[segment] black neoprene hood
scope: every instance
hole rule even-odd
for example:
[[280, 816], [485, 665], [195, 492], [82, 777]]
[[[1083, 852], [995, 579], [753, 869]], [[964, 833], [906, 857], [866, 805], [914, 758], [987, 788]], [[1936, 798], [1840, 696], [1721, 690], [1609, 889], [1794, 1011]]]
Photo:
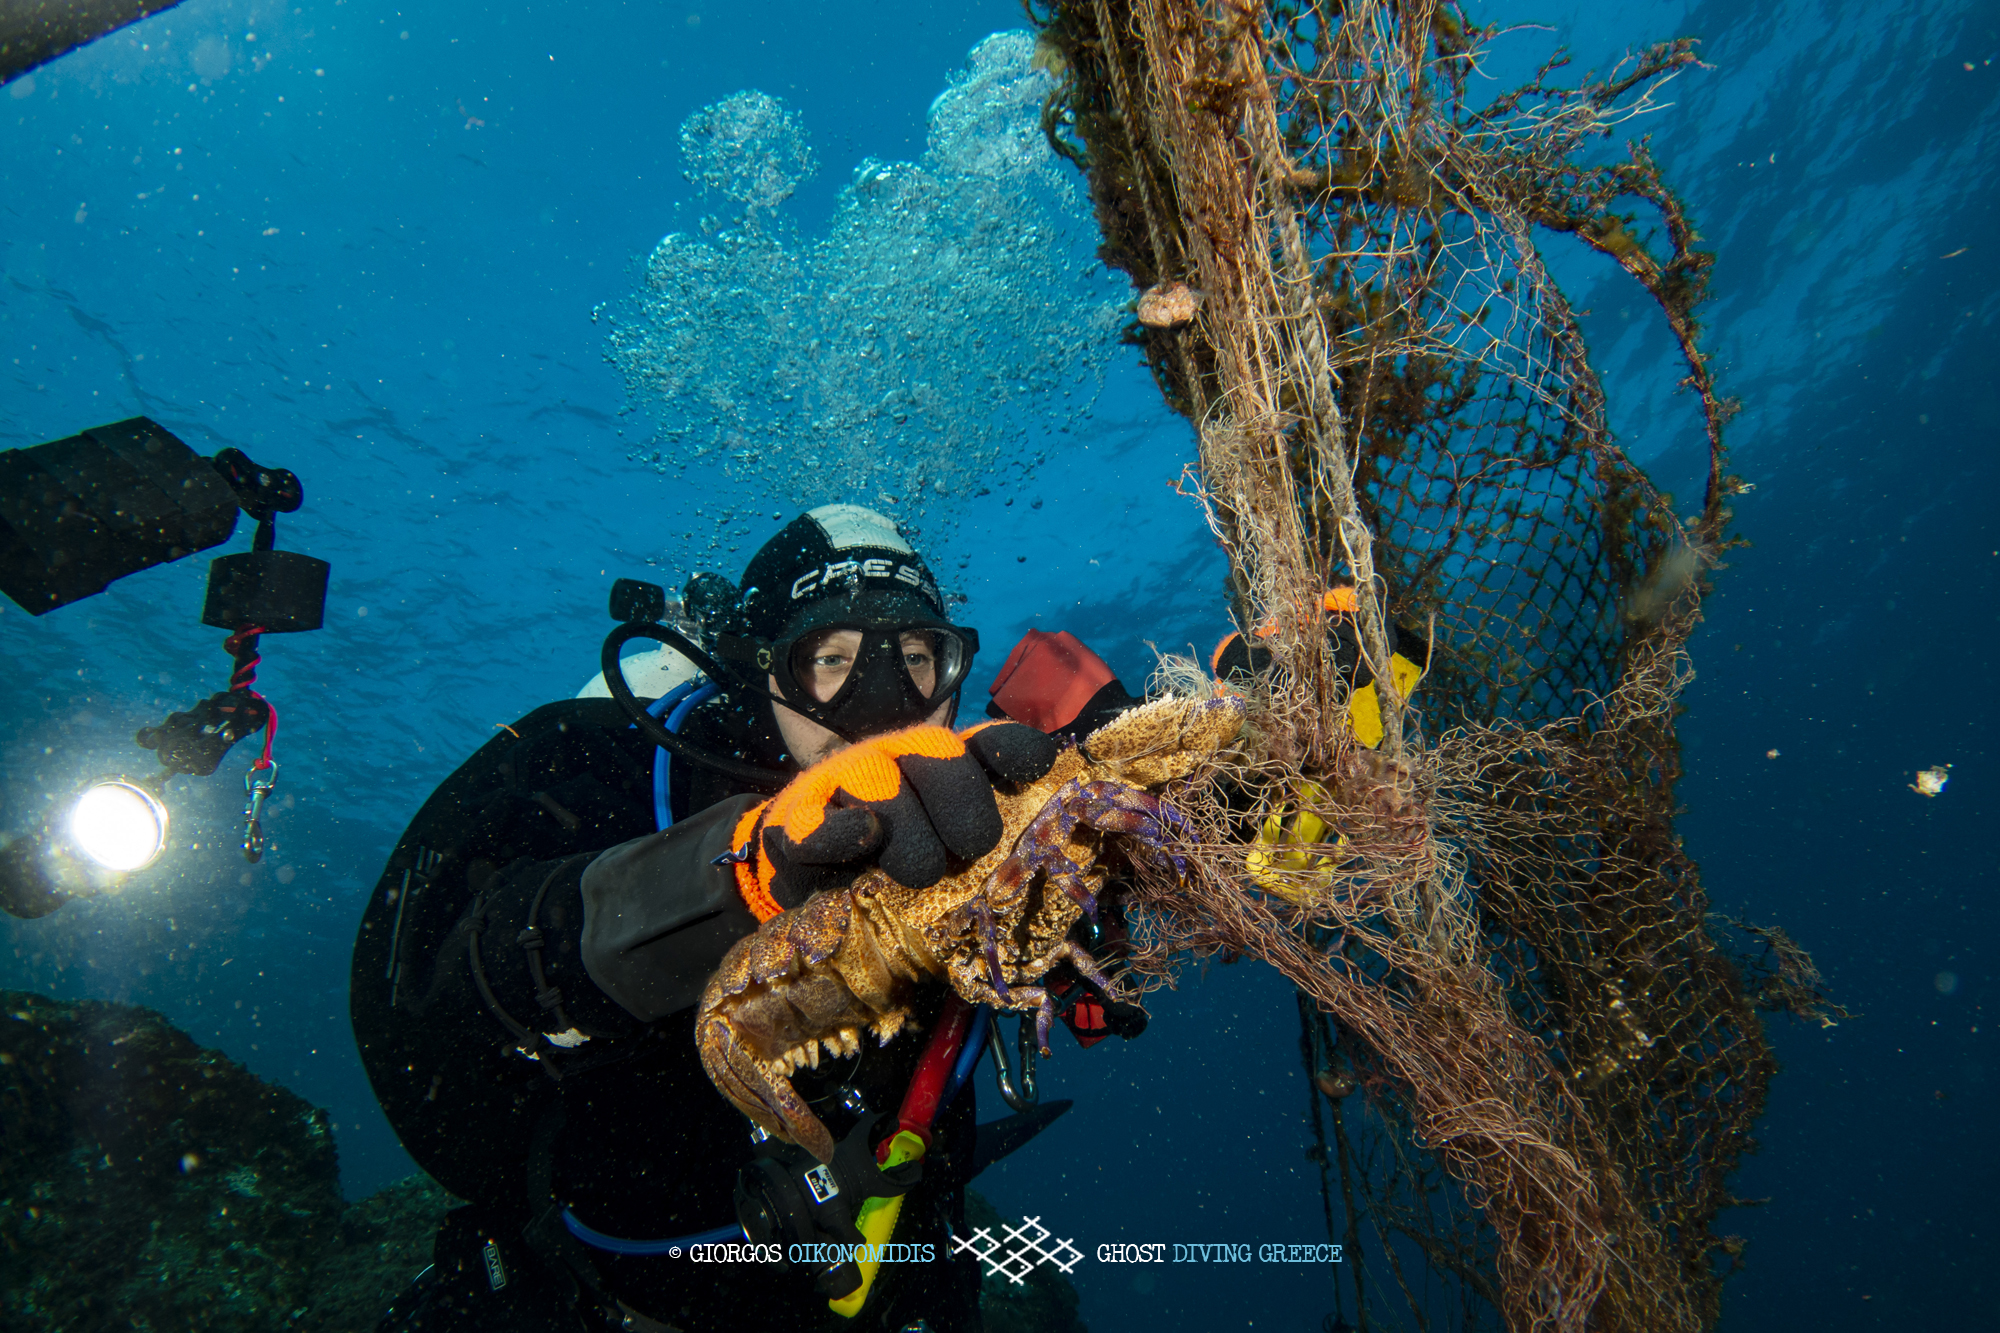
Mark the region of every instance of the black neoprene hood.
[[849, 618], [908, 625], [949, 625], [936, 579], [889, 518], [859, 505], [823, 505], [794, 520], [763, 546], [750, 560], [743, 579], [741, 610], [743, 628], [756, 639], [775, 640]]

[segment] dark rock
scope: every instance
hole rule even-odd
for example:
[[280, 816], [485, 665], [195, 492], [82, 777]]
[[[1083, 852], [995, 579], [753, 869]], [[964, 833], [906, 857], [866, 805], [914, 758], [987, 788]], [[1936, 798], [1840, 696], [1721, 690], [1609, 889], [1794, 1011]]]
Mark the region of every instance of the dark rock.
[[324, 1113], [192, 1041], [151, 1010], [98, 1002], [65, 1003], [22, 992], [0, 992], [0, 1286], [9, 1327], [78, 1333], [101, 1328], [261, 1330], [283, 1326], [306, 1302], [310, 1270], [337, 1227], [341, 1211], [334, 1140]]
[[408, 1181], [350, 1208], [341, 1202], [335, 1141], [325, 1112], [194, 1042], [152, 1010], [104, 1002], [64, 1002], [25, 992], [0, 991], [0, 1326], [23, 1333], [201, 1329], [221, 1333], [290, 1329], [361, 1333], [428, 1259], [430, 1233], [451, 1199], [427, 1180]]
[[345, 1209], [341, 1221], [339, 1244], [332, 1246], [313, 1271], [309, 1307], [296, 1326], [307, 1333], [371, 1333], [392, 1299], [431, 1262], [433, 1239], [443, 1214], [462, 1203], [426, 1175], [417, 1173]]
[[[11, 1333], [272, 1333], [370, 1333], [392, 1299], [429, 1263], [436, 1226], [457, 1201], [426, 1176], [416, 1175], [351, 1206], [340, 1200], [336, 1146], [326, 1113], [181, 1033], [155, 1011], [116, 1003], [59, 1001], [27, 992], [0, 991], [0, 1327]], [[1074, 1286], [1046, 1264], [1019, 1283], [989, 1275], [981, 1286], [987, 1333], [1087, 1333]], [[968, 1193], [968, 1224], [1002, 1236], [1002, 1220], [985, 1198]]]

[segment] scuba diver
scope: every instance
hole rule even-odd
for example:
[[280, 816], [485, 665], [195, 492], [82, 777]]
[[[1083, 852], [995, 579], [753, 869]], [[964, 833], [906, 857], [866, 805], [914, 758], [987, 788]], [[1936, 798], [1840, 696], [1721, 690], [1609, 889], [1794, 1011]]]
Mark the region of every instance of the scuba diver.
[[[757, 1129], [708, 1080], [696, 1049], [695, 1005], [726, 952], [765, 919], [873, 866], [920, 888], [998, 845], [995, 787], [1040, 778], [1059, 749], [1137, 702], [1103, 663], [1069, 635], [1031, 632], [1000, 671], [987, 722], [962, 732], [934, 731], [926, 753], [890, 753], [888, 788], [863, 801], [836, 791], [810, 837], [773, 828], [752, 848], [755, 817], [805, 769], [835, 752], [914, 727], [950, 728], [979, 643], [975, 631], [952, 623], [934, 577], [891, 520], [856, 505], [826, 505], [796, 519], [752, 556], [739, 589], [711, 573], [689, 582], [687, 635], [657, 623], [664, 597], [613, 632], [602, 652], [609, 694], [549, 703], [501, 730], [428, 798], [392, 853], [358, 931], [351, 982], [351, 1019], [370, 1082], [405, 1148], [439, 1184], [466, 1202], [443, 1219], [429, 1267], [382, 1317], [381, 1333], [454, 1330], [979, 1329], [979, 1270], [971, 1255], [953, 1256], [948, 1233], [964, 1234], [964, 1187], [982, 1165], [1027, 1140], [1067, 1102], [978, 1128], [970, 1074], [986, 1029], [947, 1053], [950, 1073], [920, 1161], [879, 1166], [906, 1095], [932, 1064], [949, 988], [929, 987], [914, 1033], [797, 1071], [792, 1083], [839, 1144], [831, 1164]], [[868, 1202], [900, 1198], [892, 1239], [928, 1261], [884, 1264], [769, 1262], [800, 1242], [854, 1243]], [[1065, 1021], [1083, 1045], [1142, 1030], [1146, 1015], [1076, 975], [1051, 975]], [[706, 673], [646, 702], [632, 695], [616, 652], [632, 636], [662, 641]]]

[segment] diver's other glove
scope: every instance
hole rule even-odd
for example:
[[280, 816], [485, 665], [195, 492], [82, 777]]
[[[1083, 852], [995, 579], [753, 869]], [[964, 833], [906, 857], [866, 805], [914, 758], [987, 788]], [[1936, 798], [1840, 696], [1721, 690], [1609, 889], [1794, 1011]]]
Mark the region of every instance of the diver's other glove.
[[926, 888], [947, 874], [950, 858], [972, 861], [992, 850], [1004, 831], [992, 783], [1030, 783], [1047, 773], [1059, 752], [1056, 741], [1029, 726], [1003, 722], [984, 724], [959, 734], [938, 726], [919, 726], [858, 742], [806, 770], [775, 797], [745, 813], [734, 834], [739, 889], [760, 921], [801, 903], [814, 892], [846, 886], [864, 867], [876, 865], [901, 885]]
[[1085, 977], [1050, 979], [1046, 987], [1057, 996], [1058, 1016], [1072, 1032], [1080, 1047], [1087, 1049], [1113, 1034], [1129, 1041], [1142, 1034], [1148, 1025], [1149, 1015], [1141, 1006], [1114, 998]]

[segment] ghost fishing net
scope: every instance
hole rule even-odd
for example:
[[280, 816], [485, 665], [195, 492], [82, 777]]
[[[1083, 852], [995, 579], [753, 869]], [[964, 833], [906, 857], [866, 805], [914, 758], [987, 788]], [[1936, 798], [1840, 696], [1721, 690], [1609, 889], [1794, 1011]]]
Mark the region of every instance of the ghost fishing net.
[[[1144, 878], [1137, 977], [1164, 982], [1179, 959], [1221, 952], [1268, 960], [1298, 985], [1330, 1231], [1355, 1247], [1335, 1276], [1344, 1318], [1358, 1326], [1693, 1330], [1713, 1323], [1737, 1242], [1713, 1232], [1773, 1069], [1756, 1009], [1781, 1006], [1827, 1018], [1808, 962], [1748, 974], [1711, 933], [1702, 888], [1674, 833], [1675, 699], [1690, 673], [1684, 649], [1728, 523], [1724, 420], [1693, 318], [1710, 261], [1641, 141], [1615, 151], [1614, 135], [1694, 53], [1684, 41], [1646, 50], [1604, 79], [1564, 85], [1553, 62], [1520, 90], [1477, 105], [1467, 93], [1489, 39], [1453, 3], [1057, 0], [1035, 14], [1062, 84], [1044, 112], [1049, 139], [1087, 172], [1107, 258], [1142, 289], [1133, 330], [1168, 400], [1199, 432], [1191, 481], [1230, 557], [1235, 617], [1276, 662], [1250, 689], [1254, 737], [1204, 784], [1183, 790], [1192, 876]], [[1613, 442], [1577, 322], [1538, 248], [1551, 231], [1575, 236], [1644, 285], [1679, 345], [1709, 464], [1699, 510], [1683, 520]], [[1356, 744], [1348, 710], [1364, 680], [1375, 685], [1383, 734], [1375, 748]], [[1423, 658], [1424, 677], [1409, 700], [1393, 684], [1392, 641]], [[1329, 620], [1344, 614], [1361, 666], [1343, 668]], [[1352, 611], [1329, 608], [1328, 588], [1356, 586]]]

